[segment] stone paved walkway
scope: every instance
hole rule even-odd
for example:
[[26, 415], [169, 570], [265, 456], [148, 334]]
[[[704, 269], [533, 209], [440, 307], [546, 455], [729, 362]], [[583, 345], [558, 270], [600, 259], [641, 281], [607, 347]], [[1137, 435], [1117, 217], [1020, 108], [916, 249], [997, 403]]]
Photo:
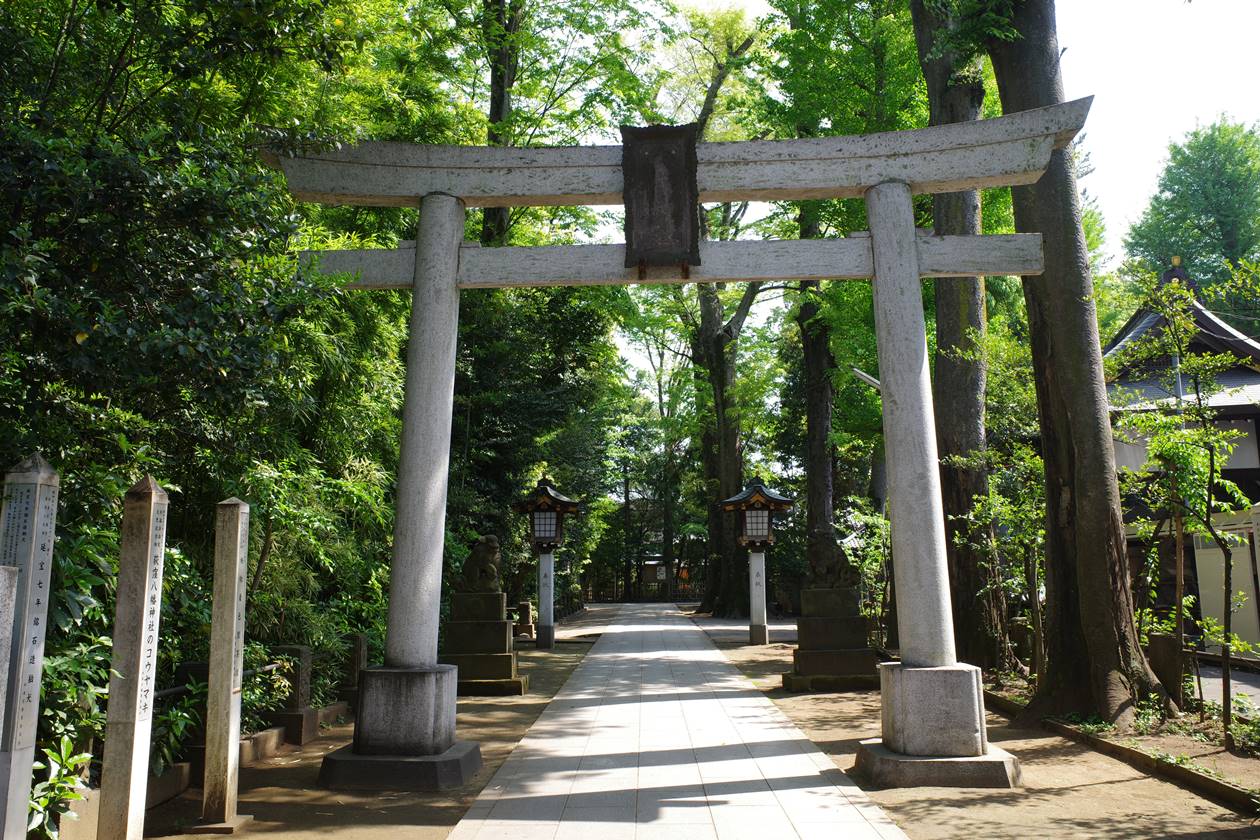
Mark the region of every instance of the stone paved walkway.
[[671, 605], [623, 605], [603, 635], [483, 791], [450, 836], [450, 840], [783, 840], [790, 838], [844, 840], [906, 837], [886, 815], [720, 654], [703, 631]]

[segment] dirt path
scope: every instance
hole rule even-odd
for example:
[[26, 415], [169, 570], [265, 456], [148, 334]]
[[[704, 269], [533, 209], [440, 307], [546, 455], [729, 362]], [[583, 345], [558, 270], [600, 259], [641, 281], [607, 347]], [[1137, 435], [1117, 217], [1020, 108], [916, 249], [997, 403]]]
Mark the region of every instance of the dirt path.
[[[458, 789], [434, 793], [365, 793], [323, 790], [315, 784], [323, 755], [350, 742], [353, 726], [347, 723], [329, 728], [318, 740], [241, 770], [239, 813], [255, 816], [244, 834], [308, 840], [316, 833], [335, 833], [337, 840], [396, 840], [404, 830], [408, 840], [438, 840], [447, 836], [485, 784], [516, 745], [590, 648], [591, 642], [566, 640], [598, 629], [597, 616], [583, 616], [557, 629], [561, 642], [554, 651], [540, 652], [528, 647], [519, 648], [520, 670], [530, 676], [530, 693], [522, 697], [461, 698], [458, 705], [457, 726], [459, 737], [478, 741], [485, 766], [470, 783]], [[200, 817], [200, 789], [191, 789], [179, 797], [147, 813], [145, 836], [177, 836]]]
[[[1022, 838], [1260, 838], [1260, 824], [1173, 785], [1145, 775], [1116, 760], [1044, 731], [1014, 729], [1001, 717], [989, 715], [990, 739], [1021, 759], [1025, 787], [1014, 791], [937, 788], [874, 790], [868, 792], [913, 840]], [[756, 647], [719, 641], [723, 653], [761, 689], [845, 772], [852, 768], [858, 741], [879, 735], [879, 692], [792, 695], [781, 689], [781, 673], [790, 669], [792, 646], [784, 644]]]

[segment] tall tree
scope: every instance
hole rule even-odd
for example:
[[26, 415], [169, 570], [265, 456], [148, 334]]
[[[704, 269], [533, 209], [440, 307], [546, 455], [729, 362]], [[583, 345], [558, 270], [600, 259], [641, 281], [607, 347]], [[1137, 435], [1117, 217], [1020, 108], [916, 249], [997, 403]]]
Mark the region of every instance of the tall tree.
[[[1023, 279], [1046, 477], [1047, 671], [1026, 714], [1032, 716], [1070, 711], [1097, 714], [1124, 727], [1132, 721], [1136, 699], [1161, 689], [1139, 646], [1135, 628], [1120, 503], [1089, 262], [1073, 165], [1067, 150], [1054, 151], [1046, 172], [1036, 184], [1012, 189], [1017, 229], [1043, 234], [1045, 273]], [[1022, 0], [1012, 5], [1008, 28], [988, 42], [1004, 112], [1008, 113], [1057, 104], [1064, 100], [1053, 0]]]
[[[705, 391], [697, 404], [711, 408], [712, 426], [702, 434], [703, 462], [713, 502], [735, 495], [742, 488], [743, 470], [740, 412], [735, 392], [737, 342], [762, 284], [747, 283], [728, 316], [723, 284], [696, 283], [694, 304], [679, 290], [674, 299], [689, 331], [688, 342], [697, 372], [696, 385]], [[675, 114], [690, 114], [699, 128], [700, 139], [716, 139], [735, 128], [726, 121], [721, 98], [731, 79], [745, 67], [757, 37], [740, 12], [727, 11], [708, 16], [694, 12], [688, 16], [688, 27], [679, 46], [691, 71], [675, 94]], [[747, 560], [737, 543], [737, 521], [715, 509], [709, 516], [709, 555], [713, 562], [701, 608], [719, 615], [747, 615]], [[705, 237], [737, 238], [747, 206], [727, 204], [702, 213], [701, 230]]]
[[[984, 351], [987, 328], [984, 278], [975, 276], [935, 279], [936, 352], [933, 391], [947, 547], [956, 647], [961, 660], [987, 669], [1000, 665], [998, 638], [1005, 623], [1001, 601], [1002, 587], [993, 584], [991, 565], [982, 548], [984, 540], [963, 539], [977, 499], [989, 493], [985, 460], [985, 399], [987, 367]], [[940, 125], [981, 119], [984, 100], [983, 66], [978, 55], [969, 56], [949, 44], [948, 39], [958, 28], [958, 20], [948, 7], [928, 0], [910, 0], [920, 64], [927, 86], [931, 125]], [[977, 235], [981, 233], [981, 196], [978, 190], [933, 195], [933, 225], [937, 235]]]
[[[773, 0], [774, 20], [785, 25], [774, 37], [765, 72], [772, 82], [761, 104], [774, 134], [791, 137], [865, 133], [897, 129], [912, 121], [918, 86], [905, 6], [897, 1], [857, 2], [853, 0]], [[837, 545], [835, 526], [837, 455], [834, 424], [836, 365], [833, 344], [838, 339], [828, 301], [840, 298], [839, 289], [812, 280], [797, 284], [795, 316], [800, 339], [805, 434], [802, 454], [806, 487], [806, 554], [813, 585], [830, 586], [853, 582], [854, 570]], [[859, 201], [798, 203], [775, 227], [774, 234], [805, 239], [844, 233], [866, 225], [863, 207]]]
[[[1130, 229], [1124, 243], [1130, 254], [1146, 261], [1153, 269], [1165, 266], [1175, 254], [1181, 256], [1190, 276], [1202, 285], [1226, 281], [1242, 262], [1260, 260], [1260, 136], [1255, 129], [1223, 118], [1209, 126], [1191, 131], [1182, 142], [1169, 145], [1169, 159], [1159, 179], [1158, 190], [1140, 219]], [[1230, 295], [1225, 301], [1225, 316], [1242, 315], [1235, 325], [1250, 335], [1258, 331], [1254, 317], [1260, 314], [1260, 302], [1243, 295]]]

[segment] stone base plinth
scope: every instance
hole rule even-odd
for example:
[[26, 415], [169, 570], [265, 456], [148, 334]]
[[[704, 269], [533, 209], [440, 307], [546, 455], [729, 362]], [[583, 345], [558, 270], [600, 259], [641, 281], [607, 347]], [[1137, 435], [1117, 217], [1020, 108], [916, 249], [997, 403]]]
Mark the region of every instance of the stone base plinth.
[[452, 620], [447, 623], [444, 644], [444, 652], [448, 654], [489, 654], [508, 653], [513, 650], [512, 622], [504, 618], [488, 620]]
[[513, 624], [513, 635], [516, 637], [523, 637], [531, 639], [535, 638], [536, 630], [534, 623], [518, 623]]
[[879, 738], [862, 741], [857, 752], [854, 772], [876, 787], [957, 787], [980, 788], [1013, 788], [1021, 785], [1021, 773], [1018, 760], [1006, 751], [990, 745], [984, 754], [977, 756], [947, 757], [906, 755], [890, 751]]
[[522, 695], [528, 692], [528, 677], [518, 673], [516, 652], [504, 654], [451, 654], [443, 656], [443, 660], [458, 667], [459, 677], [456, 693], [461, 696], [501, 696]]
[[485, 593], [467, 592], [465, 593], [451, 593], [451, 618], [456, 621], [475, 620], [501, 620], [505, 618], [506, 612], [506, 595], [502, 593]]
[[784, 689], [795, 692], [818, 691], [841, 691], [874, 688], [880, 684], [877, 669], [880, 658], [876, 651], [867, 646], [868, 622], [860, 613], [860, 591], [853, 587], [802, 589], [801, 598], [802, 614], [797, 623], [799, 648], [793, 653], [793, 672], [783, 675]]
[[881, 722], [884, 747], [894, 752], [910, 756], [976, 757], [986, 755], [988, 749], [980, 668], [965, 664], [931, 667], [915, 667], [897, 663], [882, 663], [879, 667], [881, 691]]
[[768, 626], [763, 624], [750, 624], [749, 628], [750, 644], [756, 646], [765, 645], [769, 644]]
[[554, 625], [544, 625], [540, 624], [536, 626], [536, 649], [550, 649], [554, 647], [555, 641], [555, 630]]
[[359, 679], [359, 707], [356, 714], [353, 751], [358, 756], [381, 755], [410, 757], [439, 755], [446, 752], [455, 741], [456, 695], [458, 673], [455, 665], [441, 664], [426, 668], [373, 668], [362, 670]]
[[267, 721], [273, 725], [283, 727], [285, 731], [285, 742], [291, 744], [302, 745], [319, 737], [318, 710], [308, 707], [300, 710], [285, 710], [268, 712], [264, 716]]
[[449, 789], [467, 784], [482, 766], [479, 745], [473, 742], [456, 741], [442, 753], [434, 755], [367, 755], [355, 753], [350, 745], [325, 755], [319, 776], [319, 784], [325, 788], [356, 790], [397, 790], [416, 791]]
[[499, 679], [481, 679], [459, 680], [457, 689], [459, 696], [515, 696], [528, 694], [529, 676], [519, 675], [514, 677]]
[[815, 692], [833, 692], [852, 691], [875, 688], [878, 684], [878, 676], [874, 674], [868, 675], [843, 675], [786, 673], [782, 675], [783, 686], [785, 690], [796, 693]]
[[232, 820], [224, 822], [208, 823], [198, 823], [183, 829], [190, 834], [233, 834], [254, 819], [252, 815], [236, 815]]

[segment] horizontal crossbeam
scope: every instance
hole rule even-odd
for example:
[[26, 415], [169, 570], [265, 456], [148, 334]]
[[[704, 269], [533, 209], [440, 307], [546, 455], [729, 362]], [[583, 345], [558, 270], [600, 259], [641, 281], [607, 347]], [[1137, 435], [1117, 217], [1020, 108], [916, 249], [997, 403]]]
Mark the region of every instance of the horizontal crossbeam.
[[[1050, 107], [1021, 112], [992, 119], [903, 131], [856, 136], [698, 144], [698, 182], [701, 202], [821, 199], [859, 197], [870, 187], [888, 180], [906, 182], [917, 195], [1032, 183], [1040, 177], [1054, 148], [1063, 148], [1082, 127], [1092, 97]], [[420, 145], [390, 142], [368, 142], [339, 150], [277, 160], [295, 197], [311, 202], [373, 206], [416, 206], [423, 195], [440, 192], [460, 197], [467, 206], [489, 207], [622, 204], [621, 146], [522, 148]]]
[[[701, 264], [690, 268], [685, 278], [680, 267], [649, 268], [641, 278], [636, 268], [626, 268], [624, 244], [488, 248], [468, 244], [461, 248], [457, 278], [459, 288], [537, 287], [546, 286], [615, 285], [646, 283], [729, 282], [792, 280], [865, 279], [873, 275], [872, 245], [869, 236], [855, 236], [843, 239], [715, 242], [700, 243]], [[924, 277], [984, 275], [1039, 275], [1043, 270], [1041, 234], [1013, 234], [981, 236], [918, 236], [917, 241], [920, 270]], [[415, 262], [415, 242], [402, 242], [398, 248], [312, 252], [308, 256], [323, 274], [348, 273], [358, 275], [347, 287], [361, 289], [411, 288]]]

